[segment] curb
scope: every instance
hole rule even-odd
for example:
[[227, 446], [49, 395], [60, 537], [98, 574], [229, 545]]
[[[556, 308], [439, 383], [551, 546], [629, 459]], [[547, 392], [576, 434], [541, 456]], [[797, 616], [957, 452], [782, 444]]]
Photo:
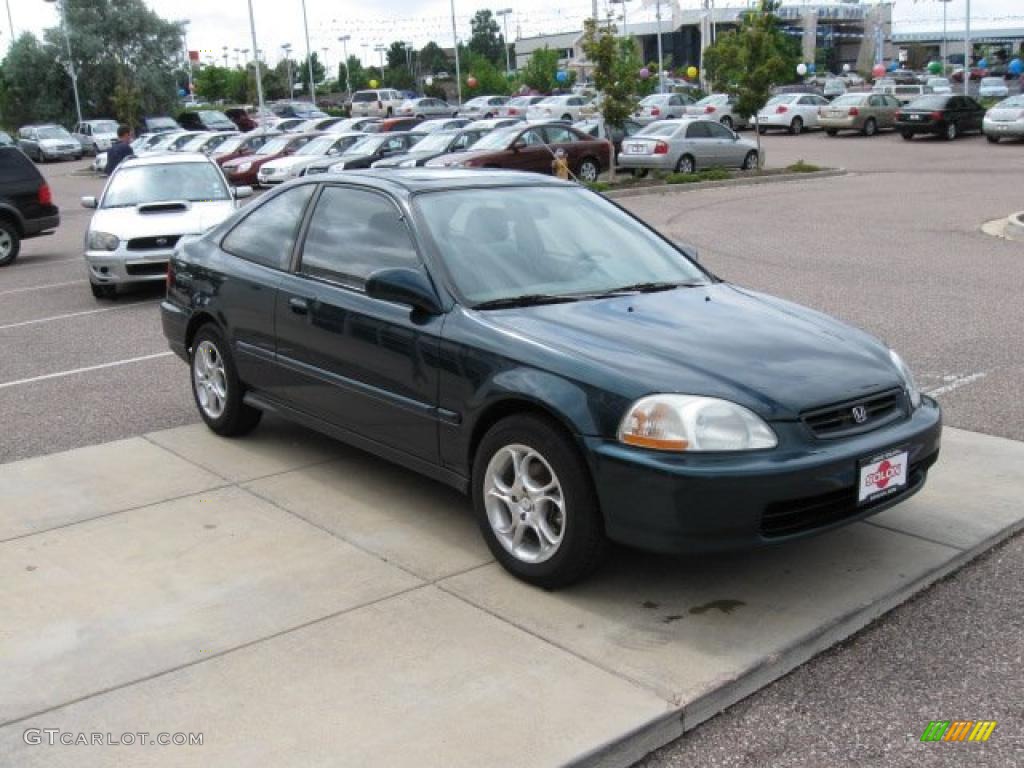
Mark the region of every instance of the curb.
[[745, 186], [835, 177], [848, 174], [844, 167], [805, 173], [788, 173], [714, 181], [697, 182], [686, 184], [668, 184], [631, 189], [613, 190], [599, 193], [610, 199], [617, 199], [648, 195], [672, 194], [703, 189], [739, 186]]
[[1004, 541], [1024, 530], [1024, 519], [1005, 528], [970, 549], [960, 551], [947, 561], [913, 581], [875, 601], [812, 631], [777, 654], [761, 661], [734, 678], [722, 681], [721, 685], [682, 707], [671, 708], [668, 712], [643, 724], [624, 736], [606, 742], [566, 764], [572, 768], [626, 768], [655, 750], [670, 743], [706, 721], [786, 675], [828, 649], [847, 639], [940, 580], [952, 574]]

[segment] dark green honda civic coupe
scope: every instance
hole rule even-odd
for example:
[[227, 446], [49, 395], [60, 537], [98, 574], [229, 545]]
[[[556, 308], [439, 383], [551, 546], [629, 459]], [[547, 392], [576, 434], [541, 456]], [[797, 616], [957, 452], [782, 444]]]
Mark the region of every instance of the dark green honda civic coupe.
[[171, 348], [188, 362], [200, 417], [219, 435], [240, 435], [256, 426], [263, 411], [274, 412], [457, 487], [470, 495], [485, 539], [497, 559], [515, 576], [549, 589], [569, 584], [596, 568], [610, 540], [660, 552], [714, 552], [784, 542], [857, 521], [918, 492], [940, 451], [941, 415], [937, 402], [921, 394], [902, 359], [875, 338], [817, 312], [719, 280], [687, 252], [598, 194], [555, 179], [506, 171], [409, 169], [324, 175], [283, 185], [200, 238], [180, 243], [170, 264], [162, 320]]

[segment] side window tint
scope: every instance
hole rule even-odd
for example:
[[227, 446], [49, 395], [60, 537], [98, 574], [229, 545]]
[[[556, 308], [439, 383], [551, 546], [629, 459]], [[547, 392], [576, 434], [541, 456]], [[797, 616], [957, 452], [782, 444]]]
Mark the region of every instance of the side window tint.
[[701, 139], [710, 137], [710, 133], [708, 129], [708, 124], [704, 122], [695, 122], [688, 126], [686, 136], [687, 139]]
[[572, 143], [575, 137], [568, 129], [562, 127], [552, 126], [546, 126], [544, 130], [547, 136], [549, 144], [565, 144]]
[[732, 139], [733, 135], [731, 131], [722, 125], [715, 123], [705, 123], [704, 126], [708, 131], [710, 138], [721, 139]]
[[220, 244], [223, 250], [239, 258], [277, 269], [287, 269], [297, 233], [305, 209], [315, 185], [307, 184], [284, 192], [257, 208], [230, 231]]
[[394, 203], [381, 194], [343, 187], [327, 187], [320, 196], [310, 222], [303, 248], [300, 271], [305, 274], [329, 279], [360, 288], [371, 273], [381, 269], [395, 267], [419, 268], [420, 264], [412, 239]]

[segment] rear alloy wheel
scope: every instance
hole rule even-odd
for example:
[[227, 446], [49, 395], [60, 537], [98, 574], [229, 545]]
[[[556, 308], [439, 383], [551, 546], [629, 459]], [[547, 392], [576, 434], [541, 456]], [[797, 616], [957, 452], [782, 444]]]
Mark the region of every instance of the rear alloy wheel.
[[864, 136], [869, 137], [874, 136], [877, 132], [877, 125], [876, 121], [872, 118], [868, 118], [865, 122], [862, 131]]
[[753, 150], [748, 152], [744, 159], [742, 166], [743, 170], [755, 170], [758, 166], [758, 155], [756, 151]]
[[482, 439], [474, 461], [472, 489], [474, 507], [482, 533], [493, 555], [510, 573], [523, 580], [549, 590], [566, 586], [586, 576], [599, 565], [607, 546], [597, 499], [586, 464], [568, 436], [544, 419], [533, 414], [508, 417], [496, 424]]
[[945, 139], [951, 141], [956, 139], [959, 133], [956, 123], [951, 122], [947, 124], [945, 132]]
[[695, 172], [696, 168], [695, 162], [693, 157], [689, 155], [683, 155], [676, 164], [675, 172], [680, 173], [690, 174]]
[[580, 162], [578, 176], [582, 181], [591, 183], [597, 181], [600, 172], [600, 168], [597, 162], [591, 158], [587, 158]]
[[211, 430], [222, 436], [235, 436], [245, 434], [257, 425], [262, 415], [261, 411], [243, 403], [243, 388], [237, 374], [227, 343], [213, 324], [207, 324], [200, 328], [192, 341], [191, 365], [193, 394], [201, 417]]
[[733, 127], [733, 119], [729, 116], [723, 116], [720, 121], [721, 125], [731, 130]]
[[997, 136], [991, 135], [986, 134], [986, 138], [988, 142], [994, 144], [999, 143], [1001, 137]]
[[90, 281], [91, 292], [95, 299], [112, 299], [116, 298], [116, 286], [109, 284], [99, 284]]
[[802, 118], [798, 117], [794, 117], [789, 127], [789, 132], [793, 135], [800, 135], [803, 130], [803, 122]]
[[14, 262], [18, 255], [20, 250], [20, 237], [14, 224], [9, 220], [5, 218], [0, 218], [0, 267], [7, 266]]

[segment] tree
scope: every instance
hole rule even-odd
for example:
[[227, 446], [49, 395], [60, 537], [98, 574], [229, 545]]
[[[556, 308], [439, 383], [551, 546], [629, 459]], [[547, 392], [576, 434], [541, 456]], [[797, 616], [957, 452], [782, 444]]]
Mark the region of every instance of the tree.
[[505, 60], [505, 42], [503, 37], [499, 32], [499, 27], [490, 10], [484, 9], [477, 11], [471, 21], [471, 36], [468, 46], [469, 50], [487, 59], [495, 65], [502, 65]]
[[[464, 98], [467, 95], [473, 96], [489, 94], [506, 94], [510, 92], [510, 83], [503, 69], [499, 70], [489, 59], [470, 50], [468, 53], [460, 53], [463, 62], [462, 75], [462, 86]], [[475, 88], [469, 85], [469, 78], [474, 78], [476, 82]]]
[[[772, 87], [792, 80], [799, 57], [783, 32], [776, 12], [780, 4], [777, 0], [760, 0], [758, 7], [746, 13], [739, 28], [722, 35], [705, 53], [704, 62], [705, 71], [715, 89], [728, 89], [739, 98], [733, 110], [741, 117], [748, 118], [756, 114], [770, 96]], [[756, 131], [758, 154], [760, 159], [760, 131]]]
[[[635, 107], [635, 96], [639, 88], [638, 74], [641, 67], [641, 60], [636, 42], [631, 38], [619, 38], [615, 26], [599, 28], [595, 19], [589, 19], [584, 22], [584, 37], [583, 48], [593, 67], [592, 74], [595, 86], [601, 95], [601, 112], [607, 127], [622, 129], [626, 119], [633, 114]], [[615, 156], [611, 151], [610, 173], [613, 180], [615, 176]]]
[[408, 69], [410, 53], [409, 54], [405, 43], [402, 41], [393, 41], [385, 52], [385, 58], [388, 69]]
[[547, 47], [536, 50], [532, 53], [526, 65], [519, 73], [519, 78], [522, 83], [531, 89], [541, 93], [549, 93], [563, 85], [556, 79], [559, 68], [559, 53]]
[[322, 83], [326, 75], [326, 71], [317, 54], [314, 50], [308, 58], [302, 60], [295, 65], [297, 69], [293, 71], [293, 76], [295, 80], [303, 85], [304, 91], [307, 94], [311, 93], [309, 81], [309, 76], [310, 62], [312, 62], [313, 75], [315, 83]]
[[32, 33], [22, 33], [10, 47], [2, 66], [3, 94], [2, 111], [4, 122], [11, 127], [36, 121], [40, 122], [61, 121], [74, 109], [70, 80], [65, 70], [58, 64], [53, 52], [44, 47]]
[[229, 72], [228, 68], [212, 65], [202, 66], [194, 78], [196, 94], [207, 101], [221, 101], [228, 99], [229, 85]]
[[[347, 60], [348, 69], [347, 76], [353, 91], [365, 89], [369, 79], [363, 66], [360, 59], [354, 55], [350, 55]], [[346, 69], [345, 65], [339, 65], [339, 82], [346, 83]]]
[[442, 48], [435, 42], [431, 41], [422, 48], [417, 55], [422, 73], [435, 74], [449, 69], [449, 61]]

